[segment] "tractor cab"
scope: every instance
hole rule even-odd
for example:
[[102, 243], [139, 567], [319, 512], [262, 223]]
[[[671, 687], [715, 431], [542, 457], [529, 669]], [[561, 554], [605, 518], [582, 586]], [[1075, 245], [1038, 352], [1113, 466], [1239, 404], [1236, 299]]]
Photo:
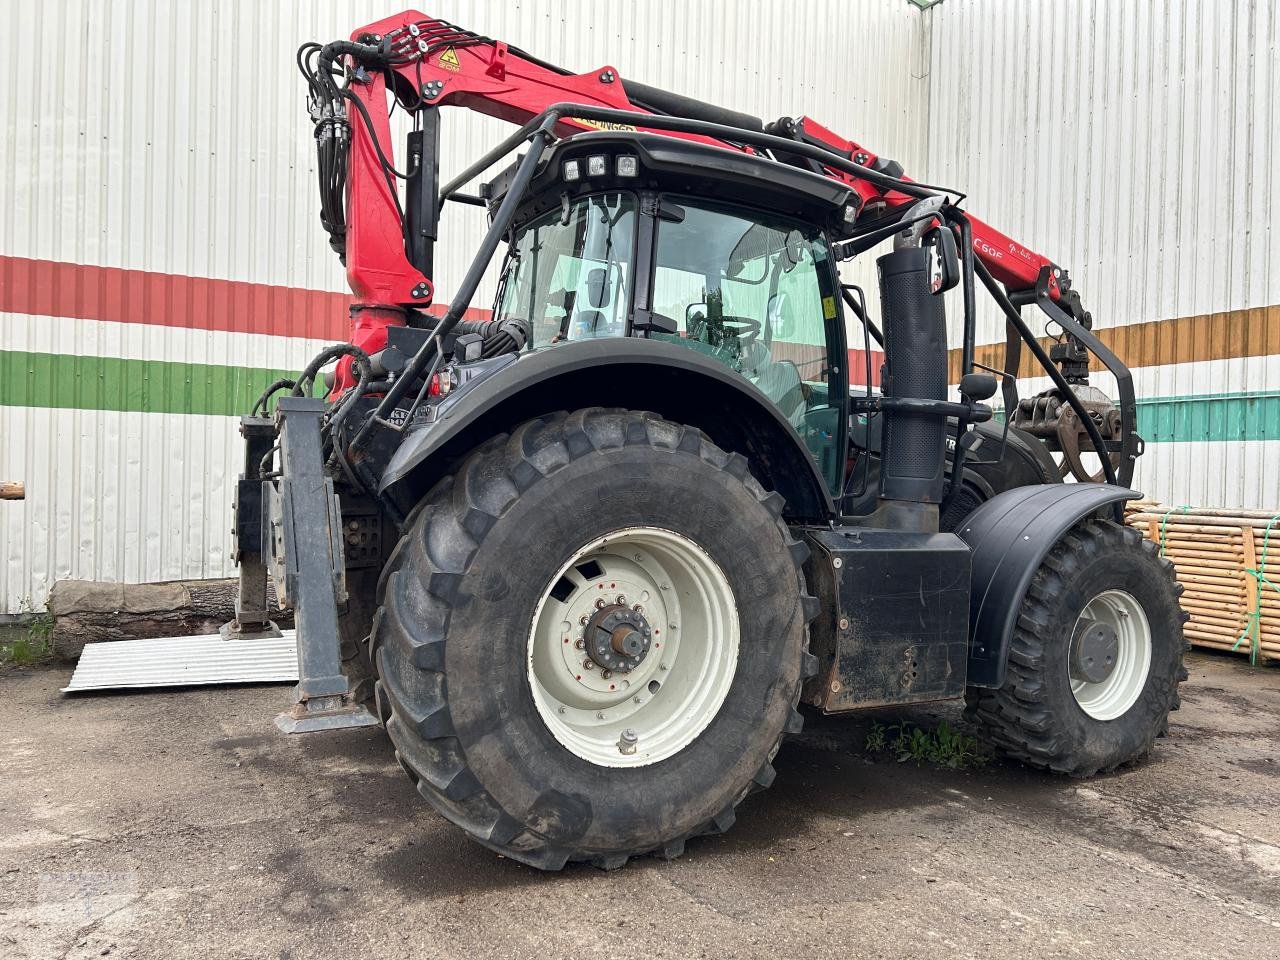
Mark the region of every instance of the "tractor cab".
[[[604, 132], [584, 134], [559, 142], [536, 173], [515, 220], [495, 302], [495, 320], [523, 324], [529, 331], [528, 350], [540, 350], [568, 342], [607, 337], [637, 337], [680, 345], [723, 365], [758, 390], [805, 442], [833, 498], [842, 486], [848, 397], [845, 331], [833, 245], [844, 233], [849, 190], [827, 178], [748, 154], [730, 155], [723, 148], [651, 134]], [[506, 195], [509, 172], [488, 185], [487, 198], [494, 209]]]

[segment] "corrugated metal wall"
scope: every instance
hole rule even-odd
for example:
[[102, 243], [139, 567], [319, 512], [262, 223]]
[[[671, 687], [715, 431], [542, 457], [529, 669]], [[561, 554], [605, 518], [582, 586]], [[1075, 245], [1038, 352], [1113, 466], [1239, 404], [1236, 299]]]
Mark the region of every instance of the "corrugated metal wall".
[[[1134, 372], [1140, 407], [1140, 428], [1150, 441], [1135, 483], [1147, 493], [1173, 504], [1280, 509], [1280, 210], [1280, 10], [1274, 0], [1170, 0], [1164, 2], [948, 0], [932, 10], [928, 178], [967, 190], [970, 210], [1068, 268], [1096, 323]], [[980, 327], [979, 342], [1003, 341], [1003, 320], [988, 309]], [[1047, 385], [1029, 381], [1023, 394]]]
[[[395, 2], [228, 0], [215, 4], [157, 0], [48, 0], [2, 7], [0, 53], [7, 77], [0, 119], [0, 478], [26, 481], [27, 501], [0, 504], [0, 611], [41, 604], [55, 577], [132, 581], [228, 575], [229, 505], [238, 459], [233, 412], [277, 372], [301, 367], [322, 342], [343, 337], [343, 300], [299, 291], [344, 291], [344, 276], [317, 221], [313, 146], [293, 51], [306, 39], [332, 40], [397, 11]], [[786, 5], [689, 0], [623, 3], [588, 0], [440, 2], [427, 11], [582, 72], [609, 63], [628, 77], [769, 117], [808, 112], [917, 169], [923, 162], [927, 96], [921, 16], [900, 0], [801, 0]], [[448, 301], [481, 228], [473, 210], [449, 208], [437, 263], [438, 299]], [[446, 119], [446, 178], [509, 130], [500, 123], [452, 111]]]

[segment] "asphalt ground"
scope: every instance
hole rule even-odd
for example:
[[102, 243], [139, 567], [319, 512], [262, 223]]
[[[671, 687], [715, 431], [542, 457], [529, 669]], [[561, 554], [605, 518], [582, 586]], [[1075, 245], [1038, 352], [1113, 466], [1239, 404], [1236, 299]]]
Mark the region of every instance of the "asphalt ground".
[[942, 957], [1280, 958], [1280, 669], [1196, 653], [1179, 711], [1150, 761], [1107, 777], [1075, 782], [999, 762], [967, 771], [903, 762], [865, 748], [871, 722], [961, 723], [952, 705], [838, 719], [810, 717], [806, 732], [779, 753], [775, 787], [744, 802], [729, 834], [695, 841], [677, 861], [642, 859], [609, 874], [583, 865], [545, 875], [479, 848], [419, 800], [378, 728], [286, 738], [270, 722], [288, 701], [287, 686], [62, 697], [69, 668], [48, 666], [0, 672], [0, 958], [461, 958]]

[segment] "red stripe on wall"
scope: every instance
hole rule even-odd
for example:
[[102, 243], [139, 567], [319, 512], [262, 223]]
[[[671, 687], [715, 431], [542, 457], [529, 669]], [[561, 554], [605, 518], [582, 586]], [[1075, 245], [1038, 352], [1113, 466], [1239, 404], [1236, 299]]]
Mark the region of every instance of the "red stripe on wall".
[[[866, 378], [866, 362], [867, 352], [860, 349], [848, 349], [848, 378], [850, 385], [867, 387]], [[878, 387], [881, 383], [881, 367], [884, 361], [884, 354], [880, 351], [872, 350], [870, 354], [871, 374], [870, 386]]]
[[[354, 298], [345, 293], [4, 256], [0, 256], [0, 312], [6, 312], [338, 341], [349, 338], [348, 309]], [[489, 309], [468, 308], [465, 319], [488, 319]], [[434, 305], [429, 312], [440, 315], [445, 305]]]
[[[327, 291], [6, 256], [0, 255], [0, 312], [63, 317], [338, 341], [349, 339], [348, 309], [355, 299], [349, 294]], [[849, 383], [862, 386], [866, 375], [863, 350], [848, 350]], [[871, 385], [879, 386], [883, 353], [871, 351]], [[470, 307], [463, 316], [469, 320], [490, 318], [489, 309]], [[428, 312], [441, 316], [447, 305], [435, 304]]]

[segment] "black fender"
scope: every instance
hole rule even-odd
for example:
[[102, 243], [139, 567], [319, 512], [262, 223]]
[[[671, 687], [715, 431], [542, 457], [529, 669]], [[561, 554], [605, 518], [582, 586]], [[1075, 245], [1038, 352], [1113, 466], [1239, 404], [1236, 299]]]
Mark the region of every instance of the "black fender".
[[544, 413], [595, 406], [644, 410], [703, 430], [720, 448], [744, 455], [759, 481], [786, 499], [785, 515], [792, 521], [827, 522], [834, 514], [833, 502], [809, 450], [793, 426], [751, 382], [710, 357], [683, 345], [641, 338], [615, 337], [567, 342], [527, 353], [464, 385], [439, 405], [435, 419], [409, 432], [391, 458], [380, 480], [379, 494], [402, 519], [459, 458], [490, 437]]
[[972, 550], [968, 675], [968, 686], [999, 688], [1004, 682], [1007, 655], [1020, 606], [1037, 568], [1052, 548], [1078, 521], [1126, 500], [1139, 498], [1141, 493], [1127, 488], [1095, 483], [1053, 483], [1015, 488], [999, 494], [972, 512], [956, 532]]

